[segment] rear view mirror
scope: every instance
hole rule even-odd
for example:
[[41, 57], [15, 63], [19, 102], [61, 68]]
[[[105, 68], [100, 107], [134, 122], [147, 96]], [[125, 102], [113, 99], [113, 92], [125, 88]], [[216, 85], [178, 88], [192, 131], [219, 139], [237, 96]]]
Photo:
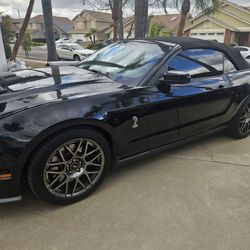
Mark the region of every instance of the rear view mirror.
[[163, 75], [163, 76], [159, 81], [164, 84], [185, 84], [190, 83], [191, 79], [191, 75], [185, 72], [179, 71], [168, 71], [168, 72]]

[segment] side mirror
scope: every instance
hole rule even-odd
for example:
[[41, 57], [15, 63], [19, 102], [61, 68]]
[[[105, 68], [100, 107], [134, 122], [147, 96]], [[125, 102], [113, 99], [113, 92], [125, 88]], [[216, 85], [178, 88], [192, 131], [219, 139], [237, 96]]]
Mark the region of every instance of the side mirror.
[[191, 79], [191, 75], [185, 72], [179, 71], [168, 71], [168, 72], [164, 74], [162, 78], [159, 80], [161, 84], [185, 84], [190, 83]]

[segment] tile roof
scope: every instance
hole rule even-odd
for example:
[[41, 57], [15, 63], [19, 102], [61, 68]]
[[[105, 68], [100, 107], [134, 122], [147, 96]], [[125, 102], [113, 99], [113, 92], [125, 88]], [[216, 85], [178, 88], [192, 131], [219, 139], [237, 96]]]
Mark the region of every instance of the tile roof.
[[112, 14], [110, 13], [98, 11], [87, 10], [83, 9], [85, 10], [82, 10], [82, 12], [73, 18], [73, 22], [79, 15], [80, 17], [83, 13], [87, 13], [87, 14], [92, 16], [97, 22], [102, 22], [113, 23], [112, 16]]
[[[62, 17], [54, 16], [53, 19], [54, 25], [58, 28], [62, 30], [63, 32], [67, 32], [71, 29], [73, 28], [73, 23], [70, 19], [66, 17]], [[30, 23], [44, 23], [44, 19], [43, 15], [38, 15], [36, 16], [31, 18]]]

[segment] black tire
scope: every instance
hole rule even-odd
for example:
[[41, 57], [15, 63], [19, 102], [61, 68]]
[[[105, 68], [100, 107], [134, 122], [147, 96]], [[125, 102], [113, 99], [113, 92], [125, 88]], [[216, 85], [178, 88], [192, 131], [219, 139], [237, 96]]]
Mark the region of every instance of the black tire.
[[248, 99], [241, 107], [235, 116], [230, 122], [226, 131], [229, 136], [236, 139], [242, 139], [248, 137], [250, 133], [250, 99]]
[[[101, 184], [110, 168], [111, 162], [111, 153], [110, 146], [102, 135], [94, 130], [90, 129], [72, 129], [70, 130], [65, 130], [53, 135], [41, 145], [33, 155], [28, 168], [28, 182], [31, 189], [36, 196], [41, 199], [52, 204], [63, 205], [70, 204], [82, 200], [90, 194]], [[65, 163], [65, 158], [67, 151], [66, 149], [70, 144], [66, 148], [67, 143], [72, 143], [78, 140], [83, 140], [78, 144], [82, 143], [82, 147], [75, 145], [77, 147], [76, 154], [87, 153], [86, 148], [94, 146], [101, 152], [97, 159], [101, 159], [102, 165], [102, 170], [98, 170], [98, 180], [90, 171], [86, 176], [83, 174], [74, 179], [74, 184], [70, 181], [73, 175], [69, 177], [68, 171], [73, 163], [69, 164], [69, 162]], [[65, 183], [65, 193], [62, 192], [63, 195], [67, 194], [67, 197], [61, 197], [51, 192], [61, 192], [64, 186], [61, 187], [53, 191], [49, 190], [48, 184], [48, 180], [59, 177], [58, 182], [52, 185], [57, 185], [64, 182], [64, 180], [59, 180], [62, 178], [66, 180], [67, 184]], [[60, 174], [60, 179], [58, 173], [61, 171], [57, 165], [58, 170], [47, 170], [49, 160], [49, 168], [53, 164], [63, 164], [60, 168], [63, 168], [64, 174]], [[65, 149], [63, 158], [63, 163], [53, 163], [54, 156], [60, 161], [59, 157], [62, 147]], [[87, 172], [87, 167], [94, 167], [96, 166], [89, 166], [96, 163], [91, 163], [87, 166], [85, 161], [87, 156], [84, 157], [84, 168]], [[75, 188], [73, 189], [73, 185], [78, 187], [78, 189], [83, 189], [80, 191], [73, 196]], [[48, 175], [48, 171], [58, 171], [57, 175]], [[68, 195], [68, 190], [70, 186], [73, 190], [71, 194]], [[85, 148], [83, 148], [83, 144], [89, 140], [90, 144], [85, 144]], [[81, 185], [77, 184], [81, 177], [85, 179], [81, 179]], [[93, 185], [89, 180], [94, 179]], [[57, 156], [52, 154], [58, 152]], [[94, 148], [90, 148], [92, 153]], [[78, 160], [81, 156], [76, 156]], [[74, 155], [72, 159], [76, 159]], [[79, 171], [73, 174], [78, 174]], [[96, 144], [91, 145], [92, 142]], [[85, 184], [87, 188], [84, 188]], [[82, 151], [77, 151], [78, 149]]]
[[73, 60], [76, 61], [81, 61], [79, 56], [78, 55], [74, 55]]

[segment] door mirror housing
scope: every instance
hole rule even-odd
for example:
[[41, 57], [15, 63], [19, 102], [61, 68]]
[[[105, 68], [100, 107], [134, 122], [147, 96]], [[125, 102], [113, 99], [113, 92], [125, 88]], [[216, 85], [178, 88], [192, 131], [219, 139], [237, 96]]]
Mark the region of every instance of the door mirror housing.
[[161, 84], [187, 84], [191, 82], [191, 75], [185, 72], [179, 71], [170, 71], [166, 72], [160, 80], [159, 80]]

